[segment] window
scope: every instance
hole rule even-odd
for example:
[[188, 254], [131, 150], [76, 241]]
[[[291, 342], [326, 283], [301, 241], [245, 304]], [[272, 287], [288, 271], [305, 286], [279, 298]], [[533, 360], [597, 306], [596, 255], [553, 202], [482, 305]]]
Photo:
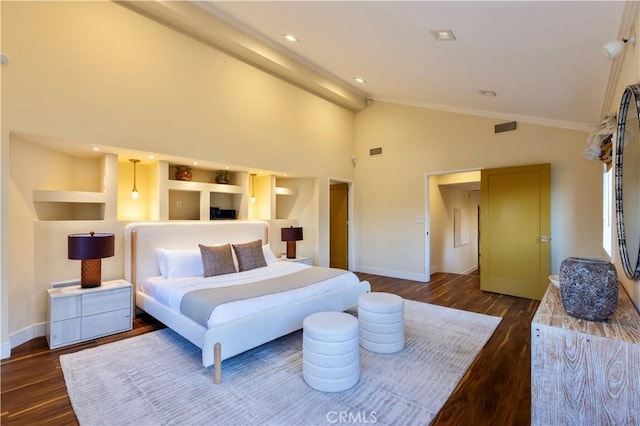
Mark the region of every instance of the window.
[[602, 241], [604, 249], [613, 262], [613, 246], [612, 242], [614, 235], [613, 226], [614, 228], [613, 211], [613, 167], [610, 167], [608, 171], [605, 164], [603, 167], [603, 196], [602, 200], [603, 224], [603, 230]]

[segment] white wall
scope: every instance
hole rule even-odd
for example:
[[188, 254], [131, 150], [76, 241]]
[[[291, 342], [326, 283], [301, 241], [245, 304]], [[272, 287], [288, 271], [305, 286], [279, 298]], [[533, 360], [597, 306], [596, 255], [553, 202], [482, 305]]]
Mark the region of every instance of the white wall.
[[[12, 132], [44, 136], [60, 140], [62, 150], [66, 142], [113, 147], [287, 173], [328, 182], [329, 176], [353, 180], [351, 157], [353, 150], [354, 114], [184, 35], [160, 25], [113, 2], [2, 2], [2, 51], [10, 57], [10, 64], [2, 66], [2, 153], [7, 153]], [[53, 223], [43, 228], [37, 225], [31, 192], [47, 182], [47, 164], [33, 177], [28, 169], [13, 161], [8, 168], [10, 154], [2, 157], [2, 185], [8, 187], [8, 203], [1, 203], [0, 221], [7, 220], [8, 236], [7, 250], [2, 250], [2, 264], [7, 264], [9, 253], [14, 253], [8, 269], [2, 269], [2, 344], [8, 342], [9, 336], [39, 328], [45, 319], [44, 294], [49, 283], [78, 275], [76, 265], [66, 262], [50, 271], [38, 269], [40, 262], [35, 253], [46, 255], [33, 241], [45, 239], [44, 246], [57, 252], [65, 247], [58, 237], [66, 232], [85, 232], [92, 223]], [[328, 185], [320, 183], [314, 189], [315, 207], [310, 235], [317, 234], [314, 255], [319, 264], [328, 264], [328, 221]], [[116, 258], [105, 266], [108, 275], [121, 273], [122, 265]], [[120, 233], [121, 222], [107, 225]], [[37, 230], [46, 229], [47, 235], [38, 234]]]
[[[386, 275], [421, 280], [425, 273], [424, 224], [416, 223], [416, 217], [424, 214], [424, 175], [447, 171], [546, 163], [551, 163], [551, 184], [552, 272], [557, 272], [562, 259], [571, 256], [601, 257], [601, 200], [602, 188], [599, 163], [584, 159], [582, 152], [587, 136], [586, 132], [519, 123], [518, 131], [494, 135], [494, 125], [502, 121], [489, 118], [378, 102], [356, 115], [355, 153], [358, 159], [354, 177], [358, 185], [355, 203], [357, 234], [357, 270], [378, 271]], [[383, 155], [369, 157], [369, 148], [383, 147]]]

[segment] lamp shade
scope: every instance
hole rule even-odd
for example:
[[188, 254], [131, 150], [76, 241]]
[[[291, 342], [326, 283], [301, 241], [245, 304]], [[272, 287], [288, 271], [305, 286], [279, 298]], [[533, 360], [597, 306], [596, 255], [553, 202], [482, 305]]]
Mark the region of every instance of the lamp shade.
[[303, 240], [303, 231], [302, 227], [294, 227], [292, 226], [288, 228], [281, 228], [281, 241], [298, 241]]
[[99, 233], [89, 232], [91, 233], [74, 234], [68, 235], [68, 258], [77, 260], [94, 259], [99, 259], [114, 256], [114, 244], [115, 236], [111, 233]]

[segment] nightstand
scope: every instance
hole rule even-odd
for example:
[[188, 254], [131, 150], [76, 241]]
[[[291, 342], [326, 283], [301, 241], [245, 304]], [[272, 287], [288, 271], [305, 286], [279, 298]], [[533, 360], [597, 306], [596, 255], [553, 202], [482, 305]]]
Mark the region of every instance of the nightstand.
[[281, 260], [279, 261], [285, 261], [292, 262], [301, 263], [313, 266], [313, 259], [310, 257], [297, 257], [293, 259], [285, 258], [287, 257], [283, 257], [279, 259]]
[[83, 289], [77, 285], [47, 289], [48, 316], [46, 336], [50, 349], [64, 346], [132, 329], [132, 284], [123, 280], [105, 281], [99, 287]]

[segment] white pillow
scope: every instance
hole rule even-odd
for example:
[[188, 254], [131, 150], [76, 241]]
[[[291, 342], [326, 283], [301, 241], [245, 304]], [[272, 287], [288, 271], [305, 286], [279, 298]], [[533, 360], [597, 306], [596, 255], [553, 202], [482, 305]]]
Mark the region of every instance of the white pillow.
[[262, 246], [263, 252], [264, 257], [267, 265], [269, 265], [278, 261], [269, 245], [268, 244]]
[[162, 277], [167, 279], [187, 277], [204, 276], [204, 268], [201, 253], [199, 249], [189, 250], [163, 249], [156, 249], [158, 264]]

